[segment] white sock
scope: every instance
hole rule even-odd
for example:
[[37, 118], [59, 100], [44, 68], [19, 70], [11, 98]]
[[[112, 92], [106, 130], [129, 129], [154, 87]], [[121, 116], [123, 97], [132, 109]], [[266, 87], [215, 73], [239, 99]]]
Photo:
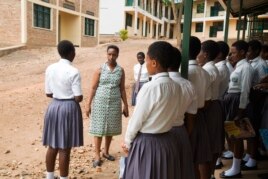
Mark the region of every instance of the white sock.
[[221, 158], [218, 158], [216, 162], [216, 165], [219, 165], [221, 162]]
[[60, 175], [60, 179], [68, 179], [68, 175], [67, 177], [61, 177]]
[[257, 165], [255, 164], [257, 164], [255, 159], [252, 159], [251, 156], [245, 165], [248, 167], [253, 167]]
[[240, 169], [241, 159], [236, 159], [234, 156], [232, 165], [231, 169], [230, 169], [226, 171], [225, 170], [225, 175], [228, 176], [230, 176], [238, 174], [240, 171]]
[[247, 161], [246, 162], [249, 160], [250, 156], [247, 152], [243, 159], [243, 161]]
[[54, 172], [47, 172], [46, 179], [54, 179]]

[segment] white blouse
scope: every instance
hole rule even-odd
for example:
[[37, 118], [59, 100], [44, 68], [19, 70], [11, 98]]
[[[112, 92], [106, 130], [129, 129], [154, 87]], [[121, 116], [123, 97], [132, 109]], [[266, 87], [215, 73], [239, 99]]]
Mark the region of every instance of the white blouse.
[[197, 95], [198, 107], [199, 108], [203, 108], [205, 104], [205, 100], [206, 101], [211, 99], [211, 90], [209, 84], [209, 79], [210, 79], [209, 75], [202, 67], [198, 66], [197, 61], [195, 60], [189, 60], [188, 77], [188, 79], [192, 84], [193, 85]]
[[141, 67], [142, 69], [141, 68], [140, 82], [147, 82], [149, 81], [149, 77], [148, 72], [146, 67], [146, 63], [145, 63], [141, 65], [140, 64], [136, 64], [133, 69], [134, 71], [134, 78], [136, 82], [138, 79], [139, 71]]
[[169, 75], [171, 79], [181, 86], [183, 94], [184, 101], [184, 105], [180, 107], [182, 111], [186, 111], [183, 113], [182, 113], [176, 121], [175, 120], [174, 126], [180, 126], [184, 124], [184, 116], [185, 112], [186, 112], [190, 114], [195, 114], [197, 113], [198, 105], [197, 96], [193, 86], [191, 82], [181, 77], [180, 73], [178, 72], [169, 72]]
[[230, 71], [229, 71], [225, 60], [224, 60], [222, 61], [221, 61], [215, 64], [215, 65], [217, 68], [219, 72], [219, 78], [220, 82], [219, 89], [219, 95], [221, 99], [224, 95], [226, 91], [227, 93], [228, 87], [230, 76]]
[[133, 114], [128, 124], [125, 136], [125, 143], [127, 148], [130, 148], [131, 144], [136, 136], [138, 132], [145, 133], [152, 133], [152, 134], [168, 132], [172, 127], [176, 119], [178, 119], [182, 112], [180, 108], [184, 103], [182, 95], [182, 91], [181, 87], [177, 84], [170, 78], [169, 79], [168, 73], [158, 73], [152, 77], [152, 80], [143, 86], [138, 94], [137, 99], [137, 103], [134, 109]]
[[236, 64], [235, 69], [231, 74], [230, 79], [228, 91], [228, 93], [241, 93], [240, 98], [239, 108], [244, 110], [249, 102], [249, 94], [252, 82], [253, 73], [254, 71], [250, 64], [248, 63], [246, 59], [242, 59], [244, 60], [241, 60]]
[[210, 61], [206, 63], [203, 67], [203, 69], [205, 69], [208, 73], [210, 77], [209, 79], [210, 79], [211, 98], [211, 100], [216, 100], [220, 98], [219, 91], [220, 80], [219, 76], [219, 72], [216, 66], [215, 67], [215, 63], [214, 61]]
[[75, 97], [73, 96], [78, 96], [82, 95], [81, 83], [81, 79], [79, 71], [74, 67], [72, 66], [70, 61], [65, 59], [60, 59], [57, 63], [51, 64], [51, 65], [47, 67], [45, 75], [45, 93], [48, 94], [53, 94], [53, 98], [62, 99], [72, 99]]
[[259, 83], [263, 77], [264, 78], [267, 74], [267, 69], [268, 67], [266, 63], [261, 57], [258, 57], [252, 60], [250, 60], [250, 63], [254, 70], [253, 80], [252, 83], [253, 81], [253, 86]]

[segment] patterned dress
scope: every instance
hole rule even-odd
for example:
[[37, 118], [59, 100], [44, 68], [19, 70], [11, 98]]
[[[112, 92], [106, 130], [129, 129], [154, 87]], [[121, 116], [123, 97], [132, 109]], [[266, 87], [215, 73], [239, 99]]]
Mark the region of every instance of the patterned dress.
[[89, 133], [95, 136], [109, 136], [120, 135], [122, 131], [122, 121], [121, 123], [122, 116], [121, 97], [120, 86], [122, 74], [122, 69], [118, 64], [113, 71], [110, 70], [106, 63], [102, 65], [98, 88], [97, 88], [95, 96], [93, 100], [90, 120], [90, 124]]

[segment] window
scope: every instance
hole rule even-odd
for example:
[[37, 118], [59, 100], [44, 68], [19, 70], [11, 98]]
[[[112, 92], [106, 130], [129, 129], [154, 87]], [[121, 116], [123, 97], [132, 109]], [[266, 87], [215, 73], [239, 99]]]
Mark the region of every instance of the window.
[[137, 29], [139, 29], [139, 25], [140, 21], [138, 17], [137, 19]]
[[183, 33], [183, 24], [181, 24], [181, 33]]
[[240, 30], [238, 29], [243, 30], [244, 28], [244, 22], [242, 19], [241, 21], [237, 20], [236, 26], [236, 30]]
[[221, 5], [219, 2], [215, 2], [214, 4], [215, 8], [219, 11], [224, 11], [223, 7]]
[[132, 15], [127, 13], [126, 14], [126, 26], [128, 26], [132, 27]]
[[201, 4], [197, 4], [197, 13], [204, 13], [204, 3], [199, 3]]
[[263, 28], [264, 30], [268, 30], [268, 19], [264, 19], [263, 22]]
[[196, 32], [203, 32], [203, 23], [196, 23]]
[[223, 22], [213, 22], [213, 26], [218, 29], [216, 30], [218, 31], [223, 31]]
[[209, 38], [210, 37], [217, 37], [217, 27], [213, 26], [210, 26]]
[[51, 11], [50, 8], [49, 8], [35, 4], [34, 5], [34, 26], [37, 27], [43, 28], [50, 29], [50, 17], [51, 19], [50, 15]]
[[41, 0], [48, 3], [49, 3], [49, 0]]
[[95, 24], [94, 20], [87, 18], [85, 18], [85, 35], [94, 36], [94, 28]]
[[133, 0], [126, 0], [126, 6], [133, 6]]

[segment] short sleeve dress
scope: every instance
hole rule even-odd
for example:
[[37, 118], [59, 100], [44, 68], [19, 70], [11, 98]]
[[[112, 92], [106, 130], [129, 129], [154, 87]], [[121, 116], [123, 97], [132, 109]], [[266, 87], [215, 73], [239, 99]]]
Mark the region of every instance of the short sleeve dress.
[[121, 97], [120, 86], [122, 74], [122, 68], [117, 64], [112, 72], [106, 63], [101, 66], [101, 73], [97, 90], [93, 100], [91, 113], [90, 120], [89, 133], [95, 136], [109, 136], [120, 135], [122, 131], [122, 112]]

